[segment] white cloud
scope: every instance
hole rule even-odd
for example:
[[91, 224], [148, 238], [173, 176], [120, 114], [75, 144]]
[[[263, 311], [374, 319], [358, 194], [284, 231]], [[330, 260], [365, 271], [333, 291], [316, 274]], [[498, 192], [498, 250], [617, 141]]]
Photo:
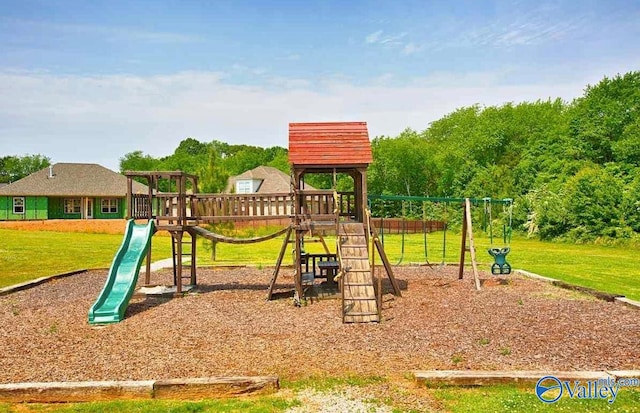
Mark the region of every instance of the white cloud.
[[431, 122], [460, 107], [478, 103], [487, 105], [561, 97], [567, 99], [579, 96], [587, 83], [595, 83], [608, 72], [602, 72], [589, 78], [577, 75], [566, 81], [551, 81], [545, 84], [507, 85], [501, 84], [502, 73], [473, 73], [464, 75], [436, 74], [399, 86], [392, 86], [391, 77], [384, 75], [368, 84], [356, 85], [339, 75], [319, 84], [311, 84], [308, 80], [273, 77], [263, 86], [246, 86], [230, 84], [223, 73], [203, 72], [184, 72], [161, 76], [148, 77], [124, 75], [102, 76], [60, 76], [44, 73], [0, 72], [0, 154], [40, 153], [52, 157], [52, 161], [95, 162], [117, 169], [119, 157], [134, 150], [141, 150], [154, 156], [169, 155], [183, 138], [192, 137], [205, 141], [217, 138], [228, 142], [265, 146], [287, 146], [287, 128], [289, 122], [367, 120], [371, 136], [382, 135], [394, 136], [407, 127], [422, 131]]
[[365, 37], [365, 42], [369, 44], [377, 43], [381, 36], [383, 32], [384, 31], [381, 30], [371, 33]]
[[423, 47], [410, 42], [410, 43], [405, 44], [403, 50], [403, 54], [407, 55], [411, 55], [417, 53], [422, 50]]
[[55, 36], [60, 34], [76, 36], [97, 36], [109, 41], [127, 42], [138, 41], [150, 43], [171, 44], [189, 43], [198, 42], [202, 40], [199, 36], [189, 34], [172, 32], [143, 30], [124, 26], [110, 26], [78, 24], [65, 24], [42, 21], [18, 19], [9, 19], [8, 24], [30, 31], [46, 33], [50, 36]]
[[405, 55], [412, 55], [422, 50], [422, 47], [411, 42], [407, 42], [405, 39], [409, 33], [403, 32], [397, 34], [387, 35], [381, 30], [369, 34], [365, 38], [365, 44], [375, 45], [389, 49], [393, 49], [400, 50]]
[[403, 39], [407, 36], [406, 32], [390, 35], [382, 35], [385, 33], [381, 30], [371, 33], [365, 37], [365, 43], [370, 44], [375, 44], [387, 46], [403, 46]]
[[405, 32], [394, 35], [387, 36], [379, 39], [379, 43], [383, 45], [392, 45], [396, 46], [401, 45], [403, 44], [402, 39], [407, 36], [407, 32]]

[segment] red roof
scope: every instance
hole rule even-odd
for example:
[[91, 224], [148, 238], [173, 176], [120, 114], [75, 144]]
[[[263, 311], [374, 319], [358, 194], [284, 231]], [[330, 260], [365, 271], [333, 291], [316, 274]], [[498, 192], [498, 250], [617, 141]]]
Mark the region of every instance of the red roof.
[[373, 160], [366, 122], [325, 122], [321, 123], [289, 123], [289, 162], [294, 165], [327, 166], [337, 166], [370, 164]]

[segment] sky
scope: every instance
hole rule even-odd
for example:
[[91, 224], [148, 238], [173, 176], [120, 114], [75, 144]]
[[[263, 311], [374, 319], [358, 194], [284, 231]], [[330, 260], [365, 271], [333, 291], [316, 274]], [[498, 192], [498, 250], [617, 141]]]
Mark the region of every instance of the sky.
[[333, 121], [367, 121], [370, 136], [396, 136], [408, 127], [418, 131], [458, 108], [475, 104], [486, 106], [561, 98], [568, 101], [582, 95], [585, 87], [606, 78], [640, 69], [640, 0], [579, 0], [448, 1], [272, 0], [268, 1], [162, 0], [144, 1], [0, 0], [0, 156], [42, 154], [57, 162], [97, 163], [117, 171], [121, 156], [139, 150], [154, 157], [169, 156], [183, 139], [192, 137], [206, 143], [214, 139], [234, 144], [288, 147], [288, 122]]

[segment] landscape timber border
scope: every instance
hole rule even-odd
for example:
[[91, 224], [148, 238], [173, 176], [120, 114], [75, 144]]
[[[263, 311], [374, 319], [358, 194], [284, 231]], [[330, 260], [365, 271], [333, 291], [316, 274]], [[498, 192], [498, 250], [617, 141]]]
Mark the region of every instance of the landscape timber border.
[[278, 376], [233, 376], [231, 377], [219, 377], [153, 380], [141, 381], [96, 381], [74, 382], [45, 382], [0, 384], [0, 402], [17, 403], [69, 403], [118, 400], [158, 399], [183, 400], [198, 400], [237, 397], [247, 395], [264, 395], [276, 392], [280, 388]]
[[412, 373], [416, 383], [420, 386], [429, 387], [456, 386], [487, 386], [503, 384], [530, 385], [535, 385], [541, 377], [552, 375], [563, 381], [587, 381], [608, 378], [617, 380], [623, 378], [636, 378], [640, 377], [640, 370], [562, 371], [494, 371], [464, 370], [437, 370], [433, 371], [413, 371]]

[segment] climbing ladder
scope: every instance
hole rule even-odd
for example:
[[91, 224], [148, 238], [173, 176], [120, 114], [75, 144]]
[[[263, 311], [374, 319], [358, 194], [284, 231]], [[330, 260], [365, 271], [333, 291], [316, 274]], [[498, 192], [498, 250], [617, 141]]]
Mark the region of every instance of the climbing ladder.
[[[184, 280], [189, 280], [187, 285], [196, 285], [196, 262], [195, 264], [196, 248], [195, 235], [192, 234], [186, 231], [179, 230], [173, 231], [169, 230], [172, 240], [173, 278], [174, 285], [178, 287], [177, 292], [181, 293]], [[189, 260], [190, 262], [189, 266], [190, 270], [188, 275], [185, 275], [184, 270], [184, 261]], [[185, 240], [185, 233], [189, 235], [188, 240]], [[181, 260], [177, 258], [181, 256]]]
[[343, 322], [350, 323], [380, 322], [380, 315], [375, 292], [369, 258], [368, 244], [363, 223], [351, 222], [340, 222], [338, 229], [338, 255], [342, 277], [341, 282], [342, 300]]

